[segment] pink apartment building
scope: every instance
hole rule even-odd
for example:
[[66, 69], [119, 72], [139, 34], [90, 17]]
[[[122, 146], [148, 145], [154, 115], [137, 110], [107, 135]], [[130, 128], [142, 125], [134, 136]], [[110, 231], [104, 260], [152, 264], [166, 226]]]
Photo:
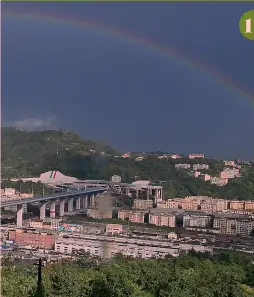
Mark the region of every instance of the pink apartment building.
[[127, 219], [132, 222], [139, 223], [144, 223], [144, 219], [145, 213], [144, 211], [132, 210], [119, 210], [118, 213], [118, 218], [123, 219], [121, 220], [125, 220]]
[[224, 179], [228, 179], [238, 177], [240, 176], [240, 170], [238, 168], [232, 169], [227, 169], [229, 168], [225, 169], [220, 173], [220, 178]]

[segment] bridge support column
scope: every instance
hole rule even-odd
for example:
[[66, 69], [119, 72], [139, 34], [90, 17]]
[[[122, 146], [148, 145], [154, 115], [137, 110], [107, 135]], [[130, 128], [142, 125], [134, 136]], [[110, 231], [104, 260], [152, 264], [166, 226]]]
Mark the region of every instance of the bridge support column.
[[61, 200], [60, 203], [60, 207], [59, 216], [62, 217], [64, 216], [65, 208], [65, 200]]
[[83, 199], [83, 208], [85, 208], [85, 210], [88, 206], [88, 196], [86, 195]]
[[149, 200], [150, 196], [150, 188], [148, 186], [147, 191], [147, 200]]
[[94, 206], [95, 202], [95, 197], [93, 193], [90, 197], [90, 208]]
[[46, 215], [46, 204], [48, 203], [43, 203], [40, 207], [40, 220], [43, 220], [44, 222]]
[[73, 198], [70, 198], [68, 201], [68, 212], [73, 212]]
[[80, 210], [80, 207], [81, 197], [77, 197], [79, 198], [76, 198], [76, 210]]
[[56, 203], [54, 202], [52, 202], [50, 206], [50, 218], [55, 218], [55, 211]]
[[18, 205], [17, 208], [17, 220], [16, 222], [17, 228], [22, 228], [23, 220], [23, 205]]
[[139, 197], [139, 191], [140, 190], [136, 189], [136, 199], [140, 198]]

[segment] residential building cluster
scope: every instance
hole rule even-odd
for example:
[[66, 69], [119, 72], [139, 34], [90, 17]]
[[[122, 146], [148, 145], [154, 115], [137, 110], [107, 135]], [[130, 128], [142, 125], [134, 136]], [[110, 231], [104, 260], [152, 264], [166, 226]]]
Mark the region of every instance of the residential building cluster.
[[181, 222], [180, 225], [185, 228], [203, 228], [214, 229], [213, 233], [223, 233], [228, 231], [223, 231], [224, 229], [217, 227], [217, 222], [214, 218], [218, 215], [226, 220], [229, 220], [230, 216], [237, 217], [237, 223], [240, 227], [235, 232], [231, 231], [227, 234], [232, 234], [249, 235], [249, 234], [253, 228], [254, 214], [254, 201], [231, 201], [224, 199], [214, 198], [207, 196], [189, 196], [184, 198], [178, 198], [170, 199], [157, 203], [157, 208], [152, 208], [151, 200], [144, 200], [138, 199], [134, 200], [134, 208], [130, 210], [122, 209], [118, 210], [118, 218], [135, 223], [147, 223], [159, 226], [165, 226], [173, 228], [177, 227], [176, 221]]

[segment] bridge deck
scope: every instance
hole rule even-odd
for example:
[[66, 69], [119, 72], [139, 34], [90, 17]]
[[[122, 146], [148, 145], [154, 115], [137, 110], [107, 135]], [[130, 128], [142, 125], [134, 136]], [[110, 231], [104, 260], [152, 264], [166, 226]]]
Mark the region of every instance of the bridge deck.
[[80, 195], [86, 195], [98, 193], [101, 193], [105, 191], [105, 189], [99, 188], [96, 188], [92, 189], [76, 191], [66, 192], [59, 194], [49, 196], [39, 197], [24, 198], [20, 199], [15, 199], [3, 202], [1, 202], [1, 208], [9, 206], [11, 206], [29, 203], [44, 201], [50, 200], [54, 200], [62, 198], [68, 198]]

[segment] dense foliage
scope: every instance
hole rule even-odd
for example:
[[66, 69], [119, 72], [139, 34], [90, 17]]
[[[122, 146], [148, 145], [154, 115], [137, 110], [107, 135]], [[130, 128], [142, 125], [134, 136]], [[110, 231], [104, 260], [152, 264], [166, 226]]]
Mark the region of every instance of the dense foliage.
[[[207, 254], [203, 254], [192, 251], [187, 255], [183, 255], [178, 258], [154, 259], [147, 260], [127, 258], [117, 254], [112, 261], [100, 263], [95, 259], [80, 256], [76, 262], [65, 261], [53, 264], [49, 264], [43, 270], [43, 288], [41, 296], [50, 297], [56, 296], [63, 297], [96, 297], [100, 296], [111, 297], [198, 297], [249, 297], [254, 296], [254, 266], [249, 259], [242, 255], [225, 253], [214, 256]], [[2, 294], [6, 297], [13, 297], [20, 296], [25, 297], [36, 296], [36, 270], [32, 267], [16, 266], [14, 269], [9, 262], [2, 270]]]
[[[3, 142], [2, 145], [2, 170], [3, 178], [37, 176], [41, 173], [51, 170], [57, 170], [65, 174], [77, 177], [83, 179], [108, 179], [115, 174], [122, 176], [123, 181], [128, 182], [132, 182], [137, 178], [144, 179], [148, 179], [156, 183], [164, 181], [165, 198], [176, 197], [184, 197], [190, 195], [206, 195], [218, 197], [225, 197], [231, 199], [239, 199], [243, 200], [254, 199], [254, 166], [248, 166], [242, 170], [243, 178], [231, 180], [223, 189], [197, 178], [195, 179], [189, 172], [175, 169], [175, 164], [180, 160], [164, 159], [160, 160], [154, 155], [150, 156], [142, 161], [138, 162], [133, 159], [116, 158], [114, 150], [107, 146], [91, 141], [87, 141], [74, 134], [64, 131], [49, 131], [31, 132], [21, 131], [11, 127], [6, 127], [2, 129]], [[205, 159], [202, 162], [210, 165], [209, 173], [215, 176], [223, 169], [223, 162], [219, 160]], [[182, 158], [179, 162], [183, 163], [187, 162], [193, 164], [200, 163], [200, 160], [191, 160]], [[112, 156], [105, 156], [101, 154], [102, 151]], [[91, 153], [90, 150], [95, 150], [97, 153]]]

